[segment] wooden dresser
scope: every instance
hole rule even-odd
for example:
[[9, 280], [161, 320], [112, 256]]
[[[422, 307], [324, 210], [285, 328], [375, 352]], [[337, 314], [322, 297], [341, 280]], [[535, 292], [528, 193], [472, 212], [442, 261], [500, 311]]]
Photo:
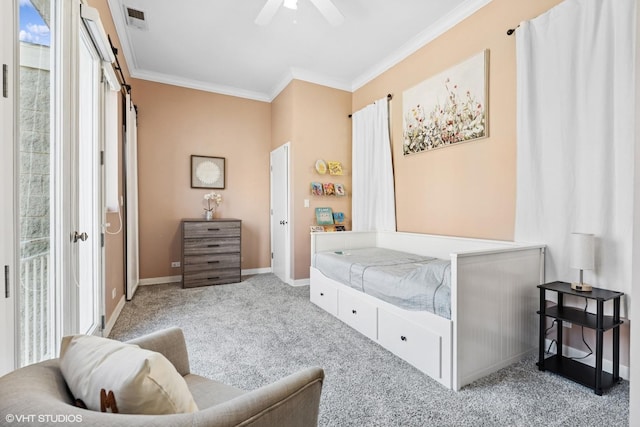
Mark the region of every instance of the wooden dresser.
[[183, 219], [182, 224], [182, 250], [183, 284], [184, 288], [231, 283], [241, 282], [241, 220], [233, 219], [214, 219], [210, 220], [196, 219]]

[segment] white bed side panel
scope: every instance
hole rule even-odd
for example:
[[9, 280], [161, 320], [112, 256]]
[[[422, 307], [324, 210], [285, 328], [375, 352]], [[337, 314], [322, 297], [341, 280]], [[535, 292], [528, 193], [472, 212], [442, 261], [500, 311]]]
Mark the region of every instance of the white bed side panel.
[[456, 282], [452, 291], [452, 318], [454, 322], [454, 356], [457, 360], [457, 371], [454, 375], [454, 389], [457, 389], [479, 378], [517, 361], [536, 348], [537, 328], [537, 317], [536, 312], [538, 291], [536, 287], [540, 282], [540, 266], [542, 254], [540, 248], [495, 254], [457, 257]]
[[377, 232], [354, 232], [347, 231], [343, 232], [329, 232], [325, 233], [311, 232], [311, 255], [324, 251], [347, 251], [351, 249], [371, 247], [376, 247], [377, 236]]

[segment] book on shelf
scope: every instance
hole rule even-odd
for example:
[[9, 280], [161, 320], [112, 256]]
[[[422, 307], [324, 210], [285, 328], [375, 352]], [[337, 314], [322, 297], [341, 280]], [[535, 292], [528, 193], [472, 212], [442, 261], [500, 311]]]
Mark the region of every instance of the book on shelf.
[[324, 195], [329, 196], [335, 195], [335, 188], [333, 183], [324, 183], [323, 185], [324, 191]]
[[324, 193], [324, 191], [322, 183], [318, 182], [311, 182], [311, 194], [313, 195], [322, 196]]
[[317, 225], [334, 225], [333, 213], [331, 208], [327, 207], [315, 207], [316, 219]]
[[346, 227], [343, 225], [335, 225], [335, 231], [337, 232], [342, 231], [346, 231]]
[[335, 195], [338, 196], [345, 196], [346, 194], [346, 190], [344, 184], [339, 183], [335, 183], [337, 184], [334, 184]]
[[310, 231], [313, 232], [324, 232], [325, 230], [323, 226], [313, 225], [311, 226], [310, 227]]
[[334, 212], [333, 215], [334, 223], [336, 224], [340, 224], [344, 223], [345, 219], [344, 213], [342, 212]]

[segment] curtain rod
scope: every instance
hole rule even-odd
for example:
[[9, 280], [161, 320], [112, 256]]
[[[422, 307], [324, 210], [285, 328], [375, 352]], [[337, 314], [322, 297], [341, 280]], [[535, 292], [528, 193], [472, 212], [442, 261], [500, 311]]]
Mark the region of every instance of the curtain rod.
[[[387, 94], [387, 101], [391, 101], [393, 97], [392, 94]], [[352, 114], [350, 114], [349, 113], [348, 118], [352, 118]]]
[[121, 67], [119, 63], [118, 56], [118, 49], [114, 47], [110, 37], [111, 36], [107, 35], [108, 40], [111, 48], [114, 54], [116, 63], [115, 69], [119, 74], [121, 80], [121, 84], [127, 93], [131, 94], [131, 85], [127, 84]]

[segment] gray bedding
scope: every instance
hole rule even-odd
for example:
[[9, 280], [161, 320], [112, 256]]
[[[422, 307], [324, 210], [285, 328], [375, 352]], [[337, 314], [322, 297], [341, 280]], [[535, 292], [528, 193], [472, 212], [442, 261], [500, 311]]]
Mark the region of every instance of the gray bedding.
[[314, 254], [313, 265], [326, 276], [348, 286], [405, 309], [430, 312], [450, 320], [450, 286], [451, 282], [450, 261], [381, 248], [364, 248], [345, 251], [331, 251]]

